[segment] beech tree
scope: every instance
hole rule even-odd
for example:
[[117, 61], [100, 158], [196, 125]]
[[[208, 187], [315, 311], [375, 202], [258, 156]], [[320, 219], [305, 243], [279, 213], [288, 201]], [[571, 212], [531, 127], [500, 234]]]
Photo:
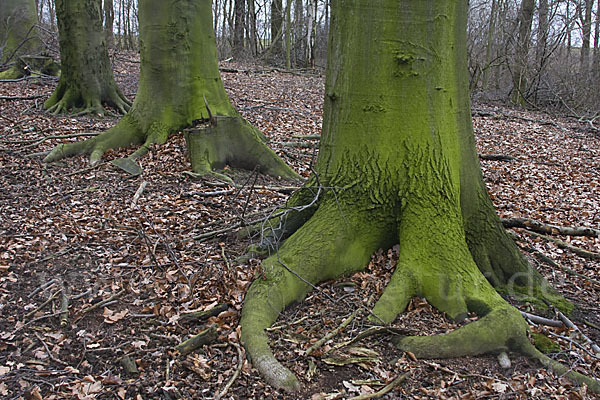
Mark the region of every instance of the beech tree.
[[127, 158], [112, 161], [117, 165], [134, 175], [142, 172], [135, 162], [137, 158], [147, 153], [151, 144], [163, 144], [170, 134], [184, 128], [199, 125], [186, 136], [193, 170], [201, 174], [216, 174], [222, 178], [226, 177], [212, 171], [226, 165], [251, 169], [256, 168], [265, 173], [286, 178], [298, 178], [297, 174], [264, 144], [265, 136], [240, 116], [230, 102], [219, 74], [215, 36], [212, 24], [212, 9], [210, 0], [145, 0], [139, 2], [141, 68], [138, 91], [130, 111], [112, 128], [98, 136], [80, 142], [57, 145], [44, 160], [50, 162], [74, 155], [89, 154], [91, 163], [97, 163], [107, 150], [135, 144], [142, 146]]
[[[0, 3], [0, 65], [5, 63], [14, 62], [16, 55], [25, 54], [38, 51], [40, 47], [40, 42], [35, 29], [37, 22], [37, 10], [34, 0], [2, 0]], [[0, 77], [4, 79], [14, 79], [18, 78], [24, 74], [22, 66], [15, 62], [15, 66], [1, 73]]]
[[118, 87], [114, 80], [111, 63], [108, 56], [102, 22], [102, 0], [56, 0], [56, 11], [58, 24], [62, 71], [59, 82], [55, 90], [48, 100], [44, 103], [44, 107], [52, 114], [57, 114], [73, 111], [80, 114], [90, 113], [104, 115], [105, 111], [102, 104], [107, 104], [121, 113], [126, 113], [131, 104]]
[[263, 261], [263, 273], [252, 284], [246, 296], [241, 319], [242, 339], [252, 362], [270, 384], [291, 391], [299, 389], [297, 377], [275, 359], [269, 347], [265, 331], [287, 305], [302, 299], [314, 284], [362, 269], [376, 250], [400, 243], [399, 260], [392, 278], [373, 310], [373, 323], [389, 324], [405, 309], [412, 296], [421, 296], [452, 319], [463, 320], [468, 313], [477, 313], [479, 319], [445, 335], [396, 338], [397, 348], [411, 352], [420, 358], [439, 358], [513, 351], [529, 356], [558, 372], [584, 383], [597, 392], [600, 388], [598, 382], [578, 374], [541, 354], [527, 339], [528, 326], [518, 311], [499, 295], [498, 290], [522, 290], [567, 310], [571, 305], [558, 295], [537, 272], [531, 269], [503, 229], [488, 196], [476, 156], [470, 112], [466, 52], [467, 1], [445, 0], [425, 1], [403, 0], [336, 0], [332, 4], [329, 56], [326, 81], [323, 131], [313, 177], [290, 200], [291, 211], [279, 221], [291, 235], [274, 255]]

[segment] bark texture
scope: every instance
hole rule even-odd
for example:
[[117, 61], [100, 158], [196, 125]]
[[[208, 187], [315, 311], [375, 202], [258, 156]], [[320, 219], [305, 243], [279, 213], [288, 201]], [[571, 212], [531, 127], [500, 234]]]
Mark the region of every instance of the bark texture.
[[102, 23], [102, 0], [56, 0], [56, 9], [58, 24], [62, 71], [58, 85], [51, 97], [44, 103], [44, 107], [52, 114], [58, 114], [72, 111], [80, 114], [91, 113], [105, 115], [104, 103], [123, 114], [127, 113], [131, 104], [117, 86], [114, 80], [111, 64], [108, 55]]
[[[135, 159], [145, 154], [151, 144], [163, 144], [167, 139], [169, 134], [193, 125], [199, 121], [208, 121], [211, 113], [217, 126], [227, 126], [227, 119], [238, 120], [238, 130], [229, 131], [233, 144], [218, 142], [217, 145], [236, 147], [235, 139], [246, 144], [245, 152], [251, 155], [256, 147], [264, 150], [265, 158], [258, 163], [259, 169], [263, 162], [273, 167], [263, 169], [267, 173], [288, 178], [297, 178], [296, 174], [263, 143], [264, 136], [255, 128], [245, 122], [233, 107], [226, 93], [218, 70], [216, 45], [212, 22], [211, 0], [191, 0], [179, 1], [147, 0], [140, 3], [140, 47], [141, 65], [139, 89], [131, 109], [116, 126], [100, 135], [82, 142], [59, 145], [44, 160], [50, 162], [66, 157], [81, 154], [90, 154], [91, 163], [98, 162], [103, 154], [109, 149], [127, 146], [133, 144], [143, 145], [126, 160], [121, 160], [117, 164], [132, 173], [141, 173], [141, 168], [136, 170]], [[203, 157], [207, 155], [202, 153], [191, 159], [193, 169], [199, 173], [206, 174], [232, 160], [218, 156], [226, 154], [211, 145], [207, 147], [209, 163]], [[240, 158], [247, 157], [241, 151]]]
[[467, 5], [466, 1], [442, 0], [433, 2], [387, 0], [374, 3], [368, 0], [339, 0], [333, 3], [323, 128], [315, 175], [304, 190], [291, 198], [294, 205], [304, 205], [293, 222], [299, 227], [274, 255], [264, 260], [262, 277], [253, 282], [246, 296], [241, 318], [242, 338], [253, 364], [271, 385], [291, 391], [299, 389], [297, 377], [277, 361], [270, 350], [264, 329], [270, 326], [286, 306], [302, 299], [314, 284], [362, 269], [376, 250], [400, 243], [399, 260], [390, 282], [373, 309], [375, 323], [390, 323], [405, 309], [412, 296], [423, 296], [434, 306], [454, 319], [464, 319], [469, 312], [477, 313], [481, 318], [449, 334], [429, 337], [403, 337], [395, 343], [400, 349], [413, 352], [417, 357], [453, 357], [511, 350], [519, 351], [541, 360], [526, 336], [528, 327], [519, 312], [500, 296], [490, 282], [524, 284], [536, 292], [543, 294], [542, 278], [530, 270], [504, 232], [485, 190], [475, 152], [469, 109], [466, 57], [466, 27]]
[[[16, 56], [24, 54], [36, 53], [40, 48], [40, 41], [35, 27], [38, 21], [35, 0], [2, 0], [0, 3], [0, 66], [6, 63], [16, 62]], [[0, 73], [0, 79], [15, 79], [23, 76], [25, 72], [18, 64]]]

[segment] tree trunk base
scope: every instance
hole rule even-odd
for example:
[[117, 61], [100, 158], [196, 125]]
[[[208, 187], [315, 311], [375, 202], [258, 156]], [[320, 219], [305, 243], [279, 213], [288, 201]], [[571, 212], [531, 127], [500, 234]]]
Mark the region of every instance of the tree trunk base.
[[61, 80], [53, 94], [43, 105], [51, 115], [58, 115], [68, 113], [72, 113], [76, 116], [91, 114], [101, 116], [111, 114], [102, 106], [105, 104], [113, 108], [120, 114], [126, 114], [130, 109], [132, 104], [115, 85], [111, 85], [101, 91], [104, 95], [88, 91], [75, 85], [70, 85]]
[[299, 179], [298, 175], [277, 156], [263, 141], [263, 135], [254, 127], [239, 116], [216, 116], [209, 124], [192, 128], [185, 130], [185, 137], [193, 172], [202, 175], [211, 175], [223, 179], [224, 175], [213, 171], [217, 169], [222, 169], [227, 166], [249, 170], [257, 170], [262, 173], [287, 179]]

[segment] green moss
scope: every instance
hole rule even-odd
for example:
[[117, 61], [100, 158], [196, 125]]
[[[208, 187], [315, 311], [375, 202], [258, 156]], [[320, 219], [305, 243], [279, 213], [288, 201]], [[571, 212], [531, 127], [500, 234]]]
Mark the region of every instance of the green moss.
[[534, 344], [537, 349], [541, 352], [545, 354], [556, 353], [561, 351], [560, 345], [549, 338], [542, 334], [534, 333], [531, 335], [534, 340]]

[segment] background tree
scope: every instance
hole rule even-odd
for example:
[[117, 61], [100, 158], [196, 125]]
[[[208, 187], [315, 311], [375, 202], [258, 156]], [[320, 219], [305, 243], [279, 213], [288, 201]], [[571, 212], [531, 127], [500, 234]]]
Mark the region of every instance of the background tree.
[[527, 87], [527, 75], [528, 55], [529, 51], [531, 30], [535, 5], [535, 0], [522, 0], [518, 20], [518, 32], [515, 57], [512, 68], [513, 70], [513, 87], [512, 102], [522, 106], [526, 105], [525, 95]]
[[12, 62], [14, 67], [0, 73], [0, 77], [4, 79], [14, 79], [24, 75], [26, 71], [22, 68], [26, 66], [17, 62], [16, 56], [26, 54], [36, 53], [39, 52], [41, 45], [36, 27], [38, 21], [36, 5], [34, 0], [2, 0], [0, 3], [0, 66]]
[[179, 1], [147, 0], [140, 3], [139, 13], [140, 19], [141, 67], [138, 91], [131, 109], [116, 126], [98, 136], [85, 141], [57, 146], [44, 160], [49, 162], [73, 155], [89, 154], [91, 163], [97, 163], [106, 150], [136, 144], [143, 146], [128, 158], [112, 161], [133, 174], [140, 174], [141, 170], [134, 160], [147, 152], [151, 143], [163, 144], [167, 139], [169, 134], [203, 120], [211, 122], [196, 133], [188, 136], [188, 144], [192, 166], [196, 172], [204, 174], [212, 173], [212, 168], [221, 168], [227, 164], [251, 169], [255, 168], [266, 173], [287, 178], [297, 178], [296, 174], [263, 143], [264, 136], [240, 116], [230, 103], [219, 74], [210, 0], [191, 0]]
[[57, 88], [43, 106], [51, 113], [56, 114], [72, 111], [80, 114], [91, 113], [101, 115], [106, 114], [102, 104], [109, 105], [121, 113], [126, 113], [131, 104], [115, 83], [111, 65], [108, 55], [102, 23], [102, 5], [101, 0], [56, 0], [56, 7], [58, 23], [62, 72]]
[[[497, 241], [506, 235], [487, 196], [475, 152], [469, 105], [466, 52], [466, 31], [467, 1], [449, 0], [432, 2], [387, 0], [375, 3], [369, 0], [340, 0], [333, 3], [323, 128], [315, 173], [303, 190], [293, 196], [290, 202], [298, 212], [292, 214], [292, 233], [276, 254], [264, 260], [262, 276], [253, 282], [246, 296], [241, 320], [242, 338], [253, 364], [271, 385], [294, 391], [300, 387], [296, 377], [276, 360], [269, 348], [264, 329], [270, 326], [284, 307], [303, 298], [314, 284], [362, 269], [376, 250], [400, 243], [398, 265], [389, 283], [373, 310], [375, 323], [390, 323], [405, 309], [412, 296], [421, 296], [453, 319], [464, 319], [470, 311], [481, 318], [447, 334], [428, 337], [401, 337], [395, 342], [399, 348], [424, 358], [442, 358], [514, 350], [535, 358], [555, 369], [600, 390], [598, 382], [572, 372], [537, 351], [527, 337], [527, 325], [518, 311], [504, 300], [489, 282], [500, 286], [514, 283], [563, 307], [569, 307], [523, 260], [517, 251], [500, 251]], [[509, 240], [502, 244], [516, 248]]]
[[114, 35], [113, 31], [114, 27], [114, 7], [113, 0], [104, 0], [104, 29], [107, 47], [111, 48], [114, 44]]
[[244, 41], [245, 37], [246, 15], [246, 0], [234, 0], [234, 24], [233, 45], [233, 52], [234, 56], [238, 57], [243, 56], [245, 45]]

